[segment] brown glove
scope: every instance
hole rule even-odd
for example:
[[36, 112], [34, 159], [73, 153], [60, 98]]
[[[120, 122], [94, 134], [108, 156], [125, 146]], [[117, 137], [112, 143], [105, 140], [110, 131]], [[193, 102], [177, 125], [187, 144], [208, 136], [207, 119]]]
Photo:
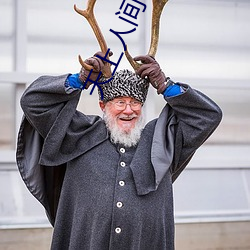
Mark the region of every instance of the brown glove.
[[[100, 56], [104, 58], [105, 56], [106, 55], [102, 52], [98, 52], [94, 54], [94, 56], [87, 59], [84, 62], [89, 65], [93, 66], [93, 70], [89, 78], [90, 80], [95, 81], [97, 80], [99, 74], [103, 69], [104, 65], [104, 61], [97, 57], [96, 56], [96, 55]], [[85, 83], [90, 72], [90, 71], [85, 69], [82, 67], [79, 74], [79, 78], [82, 83]], [[88, 87], [93, 83], [89, 81], [88, 81], [85, 88], [88, 89]], [[110, 52], [109, 56], [110, 56], [114, 53]], [[100, 78], [102, 76], [101, 74]]]
[[157, 93], [160, 94], [164, 92], [166, 88], [166, 86], [164, 83], [166, 82], [166, 78], [164, 73], [162, 71], [159, 64], [158, 63], [154, 58], [148, 55], [144, 56], [138, 56], [133, 59], [136, 61], [140, 61], [143, 63], [140, 67], [136, 72], [141, 78], [148, 78], [153, 87], [157, 89]]

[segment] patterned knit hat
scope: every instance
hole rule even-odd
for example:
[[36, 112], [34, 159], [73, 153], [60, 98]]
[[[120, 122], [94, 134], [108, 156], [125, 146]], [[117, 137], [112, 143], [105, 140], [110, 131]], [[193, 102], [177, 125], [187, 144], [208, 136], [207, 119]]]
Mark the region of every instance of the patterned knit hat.
[[[102, 91], [102, 93], [101, 92], [99, 88], [98, 89], [99, 99], [105, 102], [109, 101], [117, 97], [121, 97], [126, 96], [132, 97], [143, 103], [145, 102], [146, 98], [148, 92], [149, 82], [143, 79], [142, 79], [133, 72], [126, 69], [125, 70], [121, 70], [117, 72], [113, 75], [112, 80], [106, 83], [100, 84], [99, 85]], [[108, 79], [103, 79], [100, 81], [104, 82]], [[102, 100], [102, 95], [103, 93], [103, 98]]]

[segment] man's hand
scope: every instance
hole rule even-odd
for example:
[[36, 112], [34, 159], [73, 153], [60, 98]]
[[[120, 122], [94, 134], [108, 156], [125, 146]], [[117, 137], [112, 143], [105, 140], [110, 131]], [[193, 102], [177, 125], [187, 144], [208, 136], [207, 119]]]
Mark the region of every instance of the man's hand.
[[[92, 66], [93, 68], [93, 70], [89, 78], [90, 80], [95, 81], [96, 81], [99, 74], [103, 69], [104, 65], [105, 62], [96, 56], [97, 55], [103, 57], [105, 57], [105, 54], [102, 52], [98, 52], [94, 54], [94, 56], [89, 58], [84, 61], [85, 63]], [[90, 72], [91, 71], [84, 69], [82, 66], [80, 73], [79, 72], [79, 77], [80, 81], [84, 84]], [[88, 87], [93, 83], [89, 81], [88, 81], [85, 88], [88, 89]], [[109, 56], [113, 55], [111, 51]]]
[[136, 72], [141, 78], [148, 78], [153, 87], [157, 89], [157, 93], [159, 94], [164, 92], [166, 88], [165, 84], [166, 80], [165, 74], [162, 71], [159, 64], [158, 63], [154, 58], [148, 55], [144, 56], [138, 56], [133, 59], [136, 61], [140, 61], [143, 63], [140, 67]]

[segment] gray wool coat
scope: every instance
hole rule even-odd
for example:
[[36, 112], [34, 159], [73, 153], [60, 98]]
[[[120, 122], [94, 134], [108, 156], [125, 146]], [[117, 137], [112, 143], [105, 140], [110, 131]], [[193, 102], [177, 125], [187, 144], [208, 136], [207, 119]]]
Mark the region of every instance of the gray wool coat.
[[21, 99], [24, 116], [19, 132], [17, 150], [17, 163], [23, 179], [29, 190], [42, 204], [45, 208], [49, 219], [54, 228], [51, 249], [94, 250], [174, 250], [174, 225], [172, 183], [184, 169], [195, 152], [211, 134], [221, 121], [222, 113], [219, 107], [205, 95], [187, 85], [182, 84], [185, 92], [177, 96], [166, 98], [167, 102], [158, 119], [153, 120], [146, 125], [137, 146], [128, 148], [118, 144], [112, 144], [109, 139], [109, 134], [101, 117], [86, 115], [76, 110], [81, 92], [77, 90], [70, 94], [66, 94], [64, 85], [67, 75], [57, 77], [47, 76], [40, 77], [28, 87]]

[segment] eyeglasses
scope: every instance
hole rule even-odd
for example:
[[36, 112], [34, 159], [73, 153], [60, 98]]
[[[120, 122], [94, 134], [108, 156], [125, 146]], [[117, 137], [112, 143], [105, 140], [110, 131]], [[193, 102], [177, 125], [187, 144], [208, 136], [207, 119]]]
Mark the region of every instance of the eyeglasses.
[[141, 106], [142, 108], [142, 103], [138, 101], [134, 100], [136, 101], [132, 101], [128, 103], [125, 103], [127, 102], [120, 100], [116, 100], [118, 101], [110, 101], [108, 102], [112, 103], [117, 110], [125, 110], [128, 104], [129, 106], [130, 104], [131, 109], [135, 111], [140, 110]]

